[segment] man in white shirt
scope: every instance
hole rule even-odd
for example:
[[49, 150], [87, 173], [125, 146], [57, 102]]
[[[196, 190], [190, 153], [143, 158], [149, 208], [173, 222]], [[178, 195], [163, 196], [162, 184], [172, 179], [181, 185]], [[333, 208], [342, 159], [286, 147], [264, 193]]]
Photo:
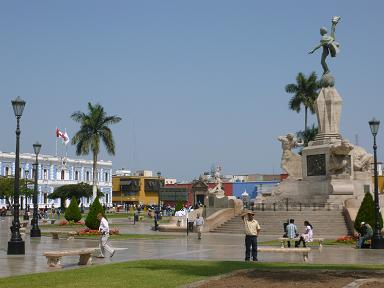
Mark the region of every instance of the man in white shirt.
[[[257, 237], [260, 232], [261, 229], [259, 224], [257, 220], [254, 219], [254, 212], [250, 211], [246, 212], [248, 213], [242, 215], [243, 223], [244, 221], [245, 244], [246, 248], [245, 255], [245, 261], [249, 261], [250, 259], [251, 249], [252, 251], [252, 255], [253, 261], [258, 261], [257, 256]], [[245, 215], [247, 215], [247, 218], [245, 218]]]
[[104, 258], [105, 256], [105, 250], [106, 250], [110, 253], [110, 257], [114, 256], [115, 250], [108, 244], [109, 232], [109, 226], [108, 222], [103, 216], [101, 213], [98, 213], [97, 217], [100, 222], [99, 231], [101, 235], [100, 240], [99, 246], [100, 248], [100, 255], [96, 256], [99, 258]]
[[197, 216], [195, 220], [195, 224], [197, 231], [198, 235], [198, 239], [201, 239], [202, 229], [202, 228], [204, 224], [204, 220], [202, 216], [201, 218], [199, 213], [197, 213]]

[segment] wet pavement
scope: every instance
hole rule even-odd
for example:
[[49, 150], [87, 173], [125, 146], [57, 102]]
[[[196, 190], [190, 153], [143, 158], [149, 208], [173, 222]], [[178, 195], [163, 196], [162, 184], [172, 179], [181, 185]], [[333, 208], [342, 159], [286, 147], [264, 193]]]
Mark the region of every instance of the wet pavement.
[[[111, 241], [111, 245], [117, 249], [113, 258], [99, 259], [93, 256], [93, 264], [97, 265], [143, 259], [223, 260], [244, 261], [244, 239], [243, 235], [204, 233], [201, 240], [197, 240], [197, 234], [193, 233], [187, 236], [186, 233], [170, 233], [151, 231], [151, 222], [141, 223], [134, 225], [126, 219], [111, 219], [111, 227], [118, 227], [121, 233], [144, 234], [153, 234], [175, 236], [169, 239], [132, 239]], [[51, 237], [31, 238], [26, 233], [25, 240], [25, 255], [7, 255], [7, 246], [11, 236], [9, 228], [13, 217], [5, 217], [4, 221], [0, 221], [0, 267], [0, 277], [23, 274], [52, 271], [57, 269], [49, 268], [46, 263], [46, 259], [43, 255], [44, 251], [98, 246], [98, 240], [82, 239], [69, 240], [63, 239], [55, 240]], [[308, 263], [338, 264], [352, 264], [356, 263], [375, 264], [384, 264], [384, 250], [356, 249], [349, 247], [324, 247], [320, 249], [314, 247], [309, 255]], [[299, 263], [303, 261], [301, 255], [297, 253], [259, 253], [259, 262], [295, 262]], [[78, 256], [73, 256], [62, 257], [62, 264], [65, 269], [77, 268]], [[276, 238], [271, 236], [260, 236], [258, 241], [266, 241]], [[53, 231], [58, 230], [57, 226], [51, 229], [47, 223], [41, 230]]]

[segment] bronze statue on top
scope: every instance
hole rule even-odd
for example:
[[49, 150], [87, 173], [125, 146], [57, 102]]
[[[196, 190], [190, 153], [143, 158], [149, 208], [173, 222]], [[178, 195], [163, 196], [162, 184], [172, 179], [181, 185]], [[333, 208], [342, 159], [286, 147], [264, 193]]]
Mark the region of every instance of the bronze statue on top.
[[332, 22], [331, 35], [327, 35], [327, 30], [324, 26], [320, 28], [320, 33], [322, 37], [319, 44], [313, 49], [308, 53], [310, 54], [314, 53], [318, 49], [323, 46], [323, 50], [321, 58], [321, 64], [323, 69], [322, 86], [334, 86], [334, 81], [332, 75], [327, 75], [330, 71], [326, 62], [326, 59], [329, 54], [331, 54], [331, 57], [335, 57], [340, 50], [340, 44], [335, 41], [335, 31], [337, 23], [340, 21], [341, 17], [339, 16], [333, 16]]

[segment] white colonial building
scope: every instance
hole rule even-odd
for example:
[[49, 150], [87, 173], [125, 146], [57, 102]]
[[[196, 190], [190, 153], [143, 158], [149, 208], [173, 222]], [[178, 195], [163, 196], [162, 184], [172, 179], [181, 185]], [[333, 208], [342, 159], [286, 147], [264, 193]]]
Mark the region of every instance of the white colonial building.
[[[56, 187], [69, 184], [76, 184], [82, 182], [92, 185], [93, 163], [91, 160], [76, 159], [47, 155], [38, 154], [38, 202], [40, 207], [53, 204], [57, 207], [61, 204], [59, 199], [54, 200], [48, 199], [48, 195], [53, 192]], [[100, 161], [97, 164], [97, 184], [100, 191], [104, 193], [104, 197], [99, 200], [107, 205], [111, 205], [112, 201], [112, 161]], [[35, 175], [34, 163], [36, 158], [35, 154], [25, 153], [20, 155], [20, 179], [26, 178], [33, 182]], [[0, 176], [11, 176], [15, 175], [15, 153], [0, 152]], [[89, 206], [91, 199], [80, 199], [84, 206]], [[0, 207], [5, 205], [5, 199], [0, 199]], [[32, 199], [27, 199], [27, 203], [32, 204]], [[33, 188], [33, 184], [29, 184], [29, 188]]]

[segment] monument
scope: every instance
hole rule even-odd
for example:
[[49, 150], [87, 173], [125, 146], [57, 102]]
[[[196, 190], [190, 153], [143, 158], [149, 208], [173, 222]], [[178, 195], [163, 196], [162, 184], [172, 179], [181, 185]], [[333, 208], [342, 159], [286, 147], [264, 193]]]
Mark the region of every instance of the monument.
[[224, 194], [224, 190], [222, 188], [222, 182], [220, 172], [221, 174], [221, 167], [217, 165], [214, 174], [214, 180], [215, 186], [211, 189], [208, 190], [210, 194], [214, 194], [216, 197], [221, 198], [225, 196]]
[[361, 201], [366, 191], [370, 191], [372, 175], [369, 167], [373, 161], [373, 156], [367, 152], [361, 147], [351, 144], [348, 140], [343, 138], [340, 132], [340, 120], [342, 104], [342, 99], [335, 87], [335, 81], [326, 62], [328, 55], [335, 57], [339, 51], [340, 45], [335, 40], [335, 31], [341, 17], [335, 16], [332, 20], [331, 34], [329, 36], [325, 27], [320, 28], [321, 39], [319, 44], [308, 53], [311, 54], [322, 47], [321, 63], [323, 72], [320, 82], [321, 89], [315, 103], [315, 109], [318, 125], [318, 133], [314, 141], [310, 141], [307, 146], [302, 149], [301, 156], [294, 153], [290, 150], [302, 144], [294, 138], [293, 133], [286, 136], [281, 136], [277, 139], [282, 142], [283, 154], [281, 164], [282, 169], [288, 174], [288, 178], [280, 183], [279, 187], [272, 192], [271, 196], [264, 199], [265, 202], [272, 202], [289, 200], [302, 203], [331, 204], [344, 204], [346, 200], [351, 199]]

